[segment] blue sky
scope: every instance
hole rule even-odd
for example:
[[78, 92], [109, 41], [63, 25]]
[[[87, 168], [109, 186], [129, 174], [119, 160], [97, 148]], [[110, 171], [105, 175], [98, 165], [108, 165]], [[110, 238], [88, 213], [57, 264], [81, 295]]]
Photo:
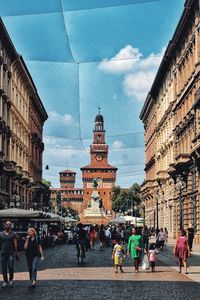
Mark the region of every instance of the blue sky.
[[77, 172], [77, 186], [82, 186], [80, 168], [89, 162], [89, 146], [92, 141], [93, 122], [99, 106], [104, 117], [107, 136], [106, 140], [110, 147], [109, 162], [119, 168], [117, 179], [117, 184], [127, 187], [136, 182], [141, 183], [144, 178], [144, 151], [143, 126], [139, 119], [140, 112], [166, 47], [176, 27], [184, 6], [184, 0], [158, 0], [154, 1], [124, 0], [50, 0], [46, 1], [40, 0], [29, 1], [25, 0], [9, 0], [5, 1], [0, 0], [0, 13], [17, 50], [24, 58], [37, 87], [40, 96], [48, 112], [49, 118], [45, 125], [44, 132], [45, 149], [44, 156], [44, 165], [49, 165], [49, 170], [44, 170], [43, 176], [52, 182], [52, 186], [58, 186], [58, 172], [69, 167]]

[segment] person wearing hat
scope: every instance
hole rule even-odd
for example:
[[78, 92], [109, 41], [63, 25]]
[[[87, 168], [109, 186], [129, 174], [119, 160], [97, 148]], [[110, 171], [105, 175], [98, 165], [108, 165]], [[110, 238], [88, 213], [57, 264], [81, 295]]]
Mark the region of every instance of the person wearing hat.
[[193, 226], [190, 222], [189, 227], [187, 231], [188, 231], [188, 243], [190, 251], [192, 251], [193, 242], [194, 236], [195, 231], [194, 230]]

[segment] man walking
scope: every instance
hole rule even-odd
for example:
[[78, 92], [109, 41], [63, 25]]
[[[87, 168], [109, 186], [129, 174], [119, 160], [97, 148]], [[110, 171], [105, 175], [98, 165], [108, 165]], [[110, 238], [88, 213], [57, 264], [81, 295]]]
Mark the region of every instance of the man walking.
[[[16, 259], [19, 259], [17, 245], [17, 235], [12, 230], [10, 221], [6, 221], [4, 225], [4, 231], [0, 233], [1, 253], [1, 257], [2, 273], [4, 282], [3, 283], [2, 288], [11, 287], [13, 287], [14, 265], [14, 252], [16, 256]], [[9, 282], [8, 280], [7, 269], [9, 272]]]
[[149, 243], [149, 239], [151, 234], [150, 231], [146, 225], [145, 226], [142, 232], [143, 245], [145, 250], [148, 251]]

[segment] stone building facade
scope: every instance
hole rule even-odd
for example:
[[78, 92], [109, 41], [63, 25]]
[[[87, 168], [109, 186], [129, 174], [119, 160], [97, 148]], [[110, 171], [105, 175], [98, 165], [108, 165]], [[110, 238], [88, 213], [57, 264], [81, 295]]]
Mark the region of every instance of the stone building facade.
[[[190, 0], [185, 1], [185, 7], [172, 39], [169, 43], [151, 89], [143, 107], [140, 117], [144, 124], [145, 128], [146, 154], [146, 178], [142, 186], [142, 193], [144, 201], [146, 221], [148, 225], [152, 224], [152, 219], [148, 211], [154, 211], [153, 222], [155, 226], [162, 227], [167, 227], [172, 237], [175, 236], [177, 231], [181, 227], [188, 228], [190, 223], [194, 226], [196, 233], [196, 239], [199, 239], [200, 229], [200, 217], [199, 213], [200, 205], [200, 198], [199, 194], [200, 190], [199, 165], [199, 124], [200, 66], [200, 1]], [[149, 146], [150, 142], [147, 137], [150, 131], [149, 124], [155, 109], [155, 133], [153, 137], [155, 144], [155, 173], [151, 175], [149, 167], [150, 161]], [[149, 185], [153, 186], [150, 190]]]
[[[42, 152], [44, 148], [42, 141], [42, 132], [44, 123], [47, 118], [47, 114], [37, 93], [36, 88], [25, 64], [22, 57], [16, 51], [1, 19], [0, 20], [0, 44], [1, 48], [0, 65], [0, 119], [0, 145], [1, 149], [0, 156], [0, 208], [10, 207], [14, 207], [28, 208], [33, 207], [33, 196], [37, 182], [42, 182]], [[32, 137], [36, 132], [39, 137], [40, 156], [32, 157], [31, 142]], [[32, 118], [37, 120], [38, 126], [37, 131], [32, 125]], [[37, 170], [35, 171], [33, 164], [37, 164]]]

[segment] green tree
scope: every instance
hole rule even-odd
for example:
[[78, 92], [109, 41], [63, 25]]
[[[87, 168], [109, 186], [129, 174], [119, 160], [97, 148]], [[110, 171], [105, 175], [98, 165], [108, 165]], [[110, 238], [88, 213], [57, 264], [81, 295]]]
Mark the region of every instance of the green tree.
[[139, 215], [137, 210], [136, 213], [134, 207], [139, 205], [141, 201], [140, 194], [140, 186], [136, 183], [134, 183], [128, 190], [122, 189], [118, 186], [117, 186], [113, 188], [112, 199], [112, 208], [115, 212], [119, 212], [120, 211], [124, 213], [129, 211], [133, 211], [138, 217]]
[[112, 209], [116, 212], [120, 212], [118, 211], [125, 212], [126, 210], [126, 205], [127, 195], [127, 191], [123, 190], [118, 186], [117, 186], [113, 188], [112, 201]]
[[49, 188], [52, 187], [51, 182], [46, 180], [46, 179], [43, 178], [42, 180], [42, 184]]

